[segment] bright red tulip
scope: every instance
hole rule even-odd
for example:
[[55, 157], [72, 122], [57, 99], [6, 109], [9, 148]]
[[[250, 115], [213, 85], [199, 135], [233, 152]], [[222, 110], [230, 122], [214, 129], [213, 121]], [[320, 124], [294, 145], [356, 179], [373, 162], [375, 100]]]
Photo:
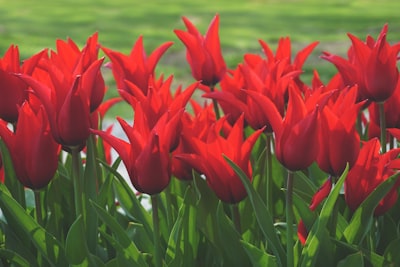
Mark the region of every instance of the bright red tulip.
[[28, 75], [31, 75], [39, 60], [46, 51], [44, 50], [36, 54], [24, 61], [22, 66], [20, 62], [19, 50], [17, 46], [11, 45], [4, 55], [4, 57], [0, 59], [0, 118], [11, 123], [15, 123], [18, 118], [18, 109], [28, 97], [28, 86], [22, 81], [13, 75], [15, 73], [24, 73]]
[[338, 96], [331, 102], [324, 106], [321, 112], [320, 122], [319, 143], [319, 150], [316, 161], [320, 168], [325, 172], [336, 177], [340, 176], [346, 167], [347, 163], [352, 167], [358, 156], [360, 148], [360, 137], [355, 127], [356, 118], [363, 102], [356, 104], [357, 96], [357, 88], [351, 88], [346, 91], [337, 91]]
[[167, 112], [160, 118], [153, 128], [149, 128], [146, 115], [143, 110], [140, 103], [138, 103], [135, 112], [134, 125], [131, 126], [119, 117], [118, 120], [122, 128], [128, 137], [129, 143], [108, 133], [96, 130], [92, 130], [112, 146], [120, 156], [126, 167], [131, 181], [134, 187], [140, 192], [152, 195], [159, 193], [167, 187], [171, 178], [171, 164], [170, 153], [175, 145], [174, 143], [179, 133], [180, 120], [182, 115], [182, 111], [176, 113], [173, 117]]
[[0, 135], [7, 146], [11, 156], [16, 175], [20, 182], [25, 186], [34, 190], [43, 188], [51, 181], [58, 167], [58, 158], [60, 147], [55, 141], [51, 134], [47, 117], [43, 108], [41, 108], [36, 112], [31, 108], [28, 102], [25, 102], [20, 109], [20, 113], [15, 134], [4, 125], [0, 123]]
[[227, 70], [226, 64], [222, 55], [219, 34], [219, 15], [217, 14], [212, 20], [206, 33], [204, 36], [200, 33], [196, 27], [192, 24], [188, 18], [184, 17], [182, 19], [188, 31], [178, 30], [174, 30], [175, 33], [187, 48], [187, 59], [192, 71], [193, 77], [198, 81], [207, 86], [214, 86], [220, 81], [225, 74]]
[[[400, 153], [400, 149], [393, 149], [384, 154], [379, 153], [381, 149], [379, 139], [374, 138], [364, 143], [361, 149], [359, 156], [354, 166], [350, 170], [345, 181], [345, 199], [347, 204], [354, 212], [359, 206], [376, 188], [380, 184], [391, 176], [398, 172], [400, 165], [400, 159], [396, 159]], [[396, 203], [398, 195], [397, 189], [400, 184], [398, 181], [396, 184], [382, 200], [375, 209], [374, 214], [376, 216], [382, 215], [392, 207]]]
[[111, 62], [111, 67], [118, 89], [125, 91], [129, 94], [133, 94], [130, 89], [130, 88], [126, 83], [127, 81], [138, 87], [145, 96], [149, 87], [149, 79], [155, 76], [155, 69], [158, 62], [166, 51], [174, 42], [166, 42], [157, 48], [147, 57], [143, 44], [143, 37], [140, 36], [134, 45], [129, 55], [125, 55], [120, 52], [104, 47], [102, 49], [110, 60]]
[[225, 122], [225, 118], [219, 120], [211, 127], [209, 132], [205, 141], [192, 137], [185, 140], [185, 136], [183, 136], [185, 142], [189, 143], [194, 152], [189, 154], [174, 155], [179, 159], [192, 165], [194, 169], [200, 173], [205, 175], [207, 183], [217, 196], [221, 200], [228, 203], [238, 203], [247, 196], [246, 190], [239, 178], [234, 171], [226, 161], [223, 156], [224, 155], [230, 159], [240, 167], [250, 180], [252, 177], [252, 168], [250, 162], [250, 157], [252, 148], [257, 139], [262, 132], [262, 129], [255, 132], [243, 141], [243, 128], [244, 118], [242, 115], [235, 124], [226, 139], [220, 135], [221, 130]]
[[385, 24], [376, 41], [372, 37], [368, 36], [365, 43], [353, 35], [349, 34], [352, 44], [348, 54], [348, 60], [326, 52], [322, 57], [335, 65], [342, 77], [345, 84], [349, 86], [358, 85], [360, 91], [359, 100], [368, 99], [375, 102], [382, 102], [389, 98], [393, 93], [398, 82], [399, 76], [399, 72], [397, 66], [397, 58], [400, 48], [400, 43], [392, 46], [387, 42], [386, 38], [389, 25]]

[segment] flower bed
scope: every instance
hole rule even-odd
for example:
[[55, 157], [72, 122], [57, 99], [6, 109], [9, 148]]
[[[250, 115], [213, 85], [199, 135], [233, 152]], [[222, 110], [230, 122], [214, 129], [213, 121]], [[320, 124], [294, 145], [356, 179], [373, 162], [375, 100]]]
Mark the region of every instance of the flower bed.
[[[73, 40], [56, 40], [56, 50], [45, 49], [20, 63], [18, 46], [12, 44], [0, 60], [0, 134], [1, 138], [0, 185], [1, 228], [0, 257], [3, 265], [24, 266], [350, 266], [395, 266], [400, 264], [397, 252], [400, 248], [398, 187], [399, 153], [396, 140], [400, 137], [398, 105], [400, 100], [399, 73], [397, 65], [400, 43], [392, 44], [387, 40], [388, 25], [384, 25], [377, 39], [369, 36], [364, 41], [350, 34], [351, 45], [346, 59], [325, 51], [321, 57], [335, 65], [338, 71], [327, 84], [323, 84], [316, 69], [310, 85], [301, 80], [303, 64], [319, 42], [313, 42], [292, 57], [290, 38], [281, 38], [275, 52], [261, 39], [262, 54], [244, 54], [242, 62], [234, 69], [228, 69], [223, 58], [219, 37], [219, 16], [215, 15], [204, 36], [188, 18], [182, 17], [186, 30], [175, 29], [175, 34], [185, 46], [194, 82], [186, 87], [173, 88], [173, 76], [167, 77], [154, 73], [157, 63], [173, 43], [165, 41], [148, 56], [144, 49], [143, 37], [139, 36], [129, 56], [101, 45], [97, 33], [89, 37], [84, 47], [80, 49]], [[112, 134], [113, 124], [103, 130], [102, 121], [108, 109], [123, 100], [134, 110], [133, 124], [116, 117], [126, 138]], [[119, 98], [104, 100], [106, 87], [102, 73], [102, 66], [111, 68]], [[126, 178], [119, 171], [122, 163], [126, 169]], [[201, 92], [202, 99], [193, 99], [194, 92]], [[118, 154], [117, 160], [111, 157], [112, 150]], [[99, 59], [100, 49], [106, 55]]]

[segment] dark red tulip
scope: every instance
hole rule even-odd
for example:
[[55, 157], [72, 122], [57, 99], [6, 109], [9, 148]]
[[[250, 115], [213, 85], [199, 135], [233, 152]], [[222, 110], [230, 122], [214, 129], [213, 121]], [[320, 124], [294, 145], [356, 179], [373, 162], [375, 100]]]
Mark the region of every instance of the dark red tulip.
[[50, 131], [48, 119], [43, 108], [41, 108], [36, 112], [31, 108], [28, 102], [25, 102], [20, 109], [20, 113], [15, 134], [4, 125], [0, 123], [0, 135], [7, 146], [11, 156], [16, 175], [20, 182], [25, 186], [34, 190], [43, 188], [51, 181], [58, 167], [58, 158], [60, 147], [55, 141]]
[[4, 55], [4, 57], [0, 59], [0, 118], [11, 123], [15, 123], [18, 118], [18, 109], [24, 101], [28, 99], [28, 85], [13, 75], [16, 73], [24, 73], [28, 75], [31, 75], [38, 62], [46, 51], [46, 49], [36, 54], [24, 61], [21, 66], [18, 46], [11, 45]]
[[352, 167], [358, 156], [360, 148], [360, 137], [355, 127], [356, 118], [363, 102], [356, 103], [357, 99], [357, 88], [350, 88], [349, 90], [338, 92], [336, 93], [340, 95], [323, 107], [320, 118], [319, 145], [319, 150], [316, 162], [323, 171], [335, 177], [340, 176], [348, 163], [350, 167]]
[[152, 195], [162, 192], [168, 185], [171, 178], [171, 165], [170, 152], [179, 133], [180, 122], [183, 111], [175, 113], [172, 117], [167, 111], [157, 122], [153, 128], [149, 128], [146, 115], [143, 110], [139, 102], [136, 107], [134, 120], [135, 122], [133, 126], [128, 125], [125, 121], [120, 118], [117, 119], [128, 137], [129, 143], [114, 136], [109, 133], [96, 130], [92, 131], [97, 134], [113, 147], [120, 156], [126, 167], [131, 181], [133, 185], [139, 192]]
[[400, 48], [399, 44], [391, 46], [386, 39], [389, 25], [385, 24], [376, 41], [372, 37], [368, 36], [366, 41], [364, 42], [353, 35], [348, 34], [351, 40], [352, 45], [348, 53], [348, 59], [343, 58], [326, 52], [323, 58], [331, 62], [335, 65], [343, 79], [345, 85], [350, 86], [357, 84], [359, 88], [359, 100], [368, 99], [375, 102], [382, 102], [389, 98], [393, 93], [398, 82], [399, 74], [397, 66], [397, 56]]

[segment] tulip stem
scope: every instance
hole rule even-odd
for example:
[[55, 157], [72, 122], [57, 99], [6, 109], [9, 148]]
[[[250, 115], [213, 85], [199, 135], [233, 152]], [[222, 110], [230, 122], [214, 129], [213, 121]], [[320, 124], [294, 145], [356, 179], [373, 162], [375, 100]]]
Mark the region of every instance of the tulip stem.
[[80, 151], [78, 147], [71, 147], [72, 163], [72, 176], [74, 188], [74, 197], [76, 213], [76, 218], [78, 218], [81, 214], [82, 216], [83, 208], [83, 203], [82, 196], [83, 192], [82, 185], [82, 180], [80, 177], [80, 154], [79, 156]]
[[[216, 99], [212, 99], [214, 110], [216, 117], [217, 121], [221, 117], [218, 105], [218, 101]], [[214, 92], [215, 87], [214, 85], [210, 85], [210, 87], [209, 87], [211, 92]]]
[[157, 195], [151, 195], [152, 212], [153, 228], [154, 247], [155, 251], [154, 250], [155, 266], [158, 267], [162, 267], [161, 249], [160, 238], [159, 220], [158, 211], [158, 204]]
[[232, 207], [232, 215], [235, 227], [238, 233], [241, 235], [241, 226], [240, 217], [240, 213], [239, 209], [238, 204], [233, 204]]
[[379, 102], [378, 105], [379, 109], [380, 123], [380, 133], [381, 141], [382, 153], [386, 153], [386, 132], [386, 123], [384, 107], [384, 102]]
[[41, 201], [40, 191], [34, 190], [35, 208], [36, 215], [36, 219], [39, 225], [43, 226], [42, 210]]
[[[338, 218], [339, 206], [338, 200], [336, 200], [332, 213], [331, 222], [331, 228], [330, 233], [331, 231], [331, 235], [334, 239], [336, 236], [336, 231]], [[334, 176], [331, 179], [331, 181], [335, 186], [338, 180], [338, 177]]]
[[293, 267], [294, 265], [294, 253], [293, 226], [293, 182], [294, 174], [292, 171], [288, 170], [287, 182], [286, 203], [286, 214], [287, 236], [287, 267]]
[[266, 135], [266, 169], [267, 167], [266, 174], [266, 194], [267, 208], [271, 215], [272, 217], [273, 215], [273, 204], [272, 191], [273, 193], [272, 187], [273, 183], [272, 178], [272, 161], [271, 142], [271, 138], [272, 134], [268, 133]]

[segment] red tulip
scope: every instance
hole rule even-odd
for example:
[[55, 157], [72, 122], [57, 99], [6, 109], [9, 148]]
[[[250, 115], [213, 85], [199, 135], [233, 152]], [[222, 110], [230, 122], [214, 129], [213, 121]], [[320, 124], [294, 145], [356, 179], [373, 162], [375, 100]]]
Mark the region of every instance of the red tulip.
[[125, 121], [120, 118], [117, 119], [128, 137], [129, 143], [108, 133], [96, 130], [91, 130], [97, 134], [112, 146], [120, 156], [126, 167], [131, 181], [134, 187], [141, 193], [146, 193], [151, 195], [159, 193], [168, 186], [171, 176], [171, 165], [170, 152], [174, 145], [174, 141], [177, 139], [181, 116], [183, 110], [172, 116], [167, 112], [160, 118], [152, 129], [148, 125], [146, 115], [143, 110], [140, 103], [136, 107], [133, 127], [128, 125]]
[[156, 65], [166, 51], [174, 42], [166, 42], [157, 48], [147, 58], [143, 45], [143, 37], [139, 36], [129, 55], [125, 55], [120, 52], [104, 47], [101, 48], [111, 61], [111, 67], [118, 89], [125, 91], [129, 94], [133, 94], [126, 82], [127, 81], [135, 85], [146, 95], [149, 85], [148, 84], [150, 77], [154, 77]]
[[[64, 74], [69, 73], [73, 75], [79, 75], [85, 72], [94, 62], [98, 60], [98, 54], [100, 46], [98, 42], [98, 33], [95, 33], [88, 38], [84, 47], [80, 50], [76, 44], [71, 38], [66, 41], [62, 40], [56, 40], [56, 52], [51, 51], [51, 65], [56, 65], [59, 70]], [[105, 94], [106, 88], [102, 74], [99, 70], [93, 78], [96, 82], [82, 80], [83, 86], [90, 100], [90, 112], [93, 112], [102, 102]], [[48, 70], [49, 66], [42, 66]]]
[[[184, 136], [186, 139], [194, 137], [202, 141], [206, 141], [208, 132], [211, 126], [215, 123], [216, 119], [212, 104], [202, 108], [196, 103], [192, 100], [192, 104], [194, 111], [194, 116], [190, 116], [188, 113], [184, 113], [182, 117], [182, 127], [181, 136]], [[175, 157], [172, 157], [172, 174], [177, 178], [181, 180], [192, 180], [192, 166], [186, 162], [182, 161]], [[190, 143], [184, 142], [181, 141], [178, 146], [173, 152], [173, 155], [186, 154], [195, 152]]]
[[225, 155], [240, 167], [250, 180], [252, 179], [252, 168], [250, 162], [250, 156], [252, 147], [261, 133], [262, 129], [255, 132], [245, 140], [243, 140], [243, 128], [244, 118], [242, 115], [235, 124], [227, 137], [223, 138], [220, 134], [222, 128], [225, 122], [225, 118], [219, 120], [211, 127], [206, 140], [204, 141], [194, 137], [186, 139], [183, 137], [185, 142], [190, 144], [194, 152], [189, 154], [174, 155], [179, 159], [190, 164], [200, 173], [205, 175], [207, 183], [217, 196], [221, 200], [228, 203], [238, 203], [247, 196], [246, 190], [239, 178], [234, 171], [222, 156]]
[[316, 158], [318, 151], [318, 133], [319, 129], [318, 114], [318, 107], [310, 101], [311, 104], [307, 105], [302, 98], [299, 91], [291, 87], [289, 90], [289, 99], [287, 111], [285, 117], [283, 118], [273, 102], [267, 97], [256, 92], [248, 91], [249, 96], [253, 98], [254, 104], [258, 105], [261, 112], [267, 116], [270, 123], [275, 134], [275, 149], [276, 157], [284, 167], [291, 171], [303, 170], [309, 166]]
[[63, 72], [50, 59], [42, 63], [46, 67], [46, 71], [36, 72], [34, 77], [23, 75], [19, 76], [33, 88], [34, 92], [42, 102], [48, 115], [53, 136], [58, 143], [66, 147], [78, 146], [83, 147], [90, 133], [91, 118], [90, 116], [91, 100], [90, 96], [93, 89], [97, 87], [98, 75], [103, 59], [94, 61], [84, 72], [80, 73]]
[[211, 22], [206, 34], [203, 36], [198, 30], [190, 21], [187, 17], [182, 18], [188, 32], [181, 30], [173, 30], [179, 39], [183, 42], [187, 49], [187, 59], [191, 68], [193, 77], [198, 81], [207, 86], [214, 86], [220, 81], [225, 74], [227, 69], [221, 50], [218, 28], [219, 28], [219, 15], [217, 14]]
[[[357, 209], [358, 207], [376, 188], [380, 184], [391, 176], [398, 172], [400, 159], [396, 159], [400, 153], [400, 149], [393, 149], [384, 154], [380, 154], [380, 144], [379, 139], [374, 138], [364, 143], [361, 149], [359, 156], [354, 166], [350, 170], [345, 181], [345, 200], [349, 207], [353, 210]], [[397, 189], [400, 184], [398, 181], [396, 184], [382, 200], [375, 209], [374, 214], [376, 216], [382, 215], [392, 207], [396, 202], [398, 196]]]
[[17, 128], [15, 133], [11, 132], [5, 125], [0, 124], [0, 134], [9, 150], [17, 177], [23, 185], [34, 190], [43, 188], [48, 184], [53, 177], [58, 167], [58, 162], [59, 146], [52, 137], [49, 127], [49, 122], [42, 107], [35, 113], [28, 102], [25, 102], [20, 109], [19, 118], [17, 124]]
[[350, 88], [348, 91], [337, 91], [338, 97], [333, 101], [325, 106], [321, 113], [319, 139], [319, 150], [316, 162], [323, 171], [333, 176], [340, 177], [348, 162], [350, 167], [352, 167], [358, 157], [360, 146], [360, 137], [355, 127], [356, 118], [363, 102], [356, 104], [357, 96], [357, 88]]
[[28, 97], [28, 86], [22, 81], [13, 75], [15, 73], [23, 73], [31, 75], [39, 60], [46, 51], [44, 50], [36, 54], [23, 62], [22, 67], [20, 61], [19, 51], [17, 46], [11, 45], [4, 55], [4, 56], [0, 61], [0, 118], [11, 123], [15, 123], [18, 118], [18, 108]]
[[327, 53], [321, 57], [335, 64], [335, 65], [342, 77], [345, 84], [349, 86], [358, 85], [360, 91], [359, 100], [368, 99], [375, 102], [382, 102], [389, 98], [393, 93], [398, 82], [399, 74], [397, 66], [397, 55], [400, 49], [400, 43], [392, 46], [387, 42], [386, 38], [389, 25], [385, 24], [376, 41], [372, 39], [369, 35], [365, 43], [353, 35], [349, 34], [352, 44], [348, 54], [349, 59], [347, 60], [338, 56]]

